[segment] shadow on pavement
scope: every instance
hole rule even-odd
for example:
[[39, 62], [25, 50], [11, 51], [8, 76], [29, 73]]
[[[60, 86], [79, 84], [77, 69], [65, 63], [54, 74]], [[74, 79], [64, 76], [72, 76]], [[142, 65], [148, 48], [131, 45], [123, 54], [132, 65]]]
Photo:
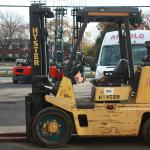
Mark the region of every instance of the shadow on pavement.
[[[58, 150], [135, 150], [133, 149], [140, 150], [149, 150], [149, 146], [144, 143], [141, 138], [129, 137], [115, 138], [117, 137], [107, 138], [88, 138], [72, 137], [68, 144], [65, 145], [59, 148], [55, 148], [55, 150], [57, 149]], [[19, 142], [17, 143], [12, 143], [6, 144], [0, 143], [0, 150], [21, 150], [28, 150], [26, 149], [35, 150], [48, 150], [51, 148], [43, 148], [33, 142], [23, 142], [19, 143]]]

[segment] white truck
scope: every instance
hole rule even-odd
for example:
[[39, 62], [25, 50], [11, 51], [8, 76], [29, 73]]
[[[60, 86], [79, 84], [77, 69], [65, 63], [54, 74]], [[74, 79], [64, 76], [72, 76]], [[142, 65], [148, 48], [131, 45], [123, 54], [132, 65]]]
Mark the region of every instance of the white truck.
[[[115, 67], [120, 59], [120, 49], [118, 41], [119, 41], [119, 36], [117, 31], [113, 31], [111, 32], [107, 32], [103, 40], [101, 48], [97, 65], [96, 71], [95, 78], [100, 78], [103, 76], [103, 72], [106, 71], [113, 71]], [[131, 38], [133, 61], [135, 62], [132, 62], [136, 65], [140, 64], [142, 61], [142, 57], [143, 59], [147, 52], [147, 50], [144, 45], [145, 43], [145, 41], [150, 41], [150, 31], [146, 30], [133, 30], [129, 33], [131, 34]]]

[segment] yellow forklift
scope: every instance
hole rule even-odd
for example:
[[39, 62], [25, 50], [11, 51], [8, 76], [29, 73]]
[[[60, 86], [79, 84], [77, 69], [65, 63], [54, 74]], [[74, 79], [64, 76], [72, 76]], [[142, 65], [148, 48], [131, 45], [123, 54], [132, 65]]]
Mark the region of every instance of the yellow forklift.
[[[77, 21], [82, 23], [79, 35], [73, 50], [71, 58], [66, 69], [65, 75], [60, 84], [54, 86], [50, 84], [47, 74], [48, 74], [47, 57], [44, 37], [46, 37], [45, 31], [42, 27], [46, 24], [40, 24], [40, 18], [44, 16], [49, 17], [53, 17], [53, 14], [47, 9], [43, 11], [43, 6], [36, 5], [32, 5], [30, 10], [31, 42], [33, 75], [32, 84], [32, 94], [26, 95], [26, 111], [27, 133], [27, 137], [33, 137], [36, 141], [36, 142], [45, 147], [57, 147], [66, 144], [72, 135], [75, 134], [78, 136], [104, 137], [117, 136], [136, 136], [141, 135], [148, 144], [150, 144], [150, 43], [146, 42], [147, 52], [147, 56], [143, 59], [143, 63], [134, 70], [132, 55], [132, 50], [130, 36], [130, 24], [134, 24], [140, 16], [140, 11], [135, 7], [88, 7], [78, 10], [76, 17]], [[117, 23], [118, 28], [120, 52], [121, 56], [120, 60], [113, 72], [104, 72], [104, 77], [100, 79], [96, 79], [92, 80], [91, 98], [76, 98], [71, 80], [70, 73], [75, 55], [79, 47], [85, 28], [89, 22], [100, 22], [100, 21]]]

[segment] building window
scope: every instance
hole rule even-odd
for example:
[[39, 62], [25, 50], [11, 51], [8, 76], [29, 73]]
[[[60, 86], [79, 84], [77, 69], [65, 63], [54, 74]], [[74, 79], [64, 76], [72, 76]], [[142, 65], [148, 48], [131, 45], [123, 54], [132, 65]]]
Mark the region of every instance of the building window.
[[14, 44], [12, 45], [12, 49], [17, 48], [18, 48], [18, 45]]
[[24, 44], [20, 44], [19, 47], [20, 48], [25, 48], [25, 45]]
[[28, 48], [30, 49], [30, 44], [28, 44]]
[[11, 54], [7, 54], [7, 58], [8, 57], [12, 58], [13, 55]]
[[15, 54], [15, 57], [18, 58], [19, 56], [19, 54]]

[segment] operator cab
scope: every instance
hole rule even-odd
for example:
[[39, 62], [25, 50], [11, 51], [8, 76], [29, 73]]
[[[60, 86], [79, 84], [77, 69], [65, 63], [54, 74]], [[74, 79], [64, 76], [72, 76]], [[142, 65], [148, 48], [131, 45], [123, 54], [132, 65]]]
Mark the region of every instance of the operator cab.
[[[118, 102], [127, 101], [130, 96], [133, 101], [135, 97], [139, 97], [138, 91], [141, 90], [142, 85], [145, 80], [143, 77], [143, 76], [147, 77], [146, 76], [145, 74], [149, 73], [148, 68], [149, 70], [150, 62], [150, 41], [146, 41], [145, 44], [146, 49], [147, 47], [147, 54], [143, 60], [141, 61], [143, 61], [139, 66], [138, 64], [137, 69], [134, 74], [134, 79], [133, 84], [130, 84], [130, 78], [129, 74], [128, 61], [124, 59], [121, 59], [116, 67], [112, 73], [112, 71], [108, 72], [104, 72], [104, 77], [103, 77], [96, 81], [97, 80], [94, 80], [92, 81], [94, 86], [93, 85], [92, 92], [92, 96], [94, 101], [101, 102]], [[141, 97], [136, 99], [138, 99], [139, 102], [141, 99]]]
[[110, 7], [104, 8], [92, 7], [88, 8], [88, 7], [81, 10], [78, 14], [77, 18], [79, 22], [83, 22], [83, 26], [84, 24], [85, 18], [88, 18], [88, 22], [109, 22], [114, 23], [117, 25], [118, 29], [119, 40], [120, 52], [120, 60], [113, 71], [105, 71], [104, 73], [104, 77], [103, 77], [99, 79], [93, 79], [91, 82], [93, 83], [91, 99], [94, 102], [116, 102], [127, 101], [130, 96], [131, 93], [134, 86], [134, 71], [133, 64], [132, 51], [130, 35], [130, 29], [129, 25], [137, 23], [138, 18], [140, 15], [138, 8], [134, 7]]

